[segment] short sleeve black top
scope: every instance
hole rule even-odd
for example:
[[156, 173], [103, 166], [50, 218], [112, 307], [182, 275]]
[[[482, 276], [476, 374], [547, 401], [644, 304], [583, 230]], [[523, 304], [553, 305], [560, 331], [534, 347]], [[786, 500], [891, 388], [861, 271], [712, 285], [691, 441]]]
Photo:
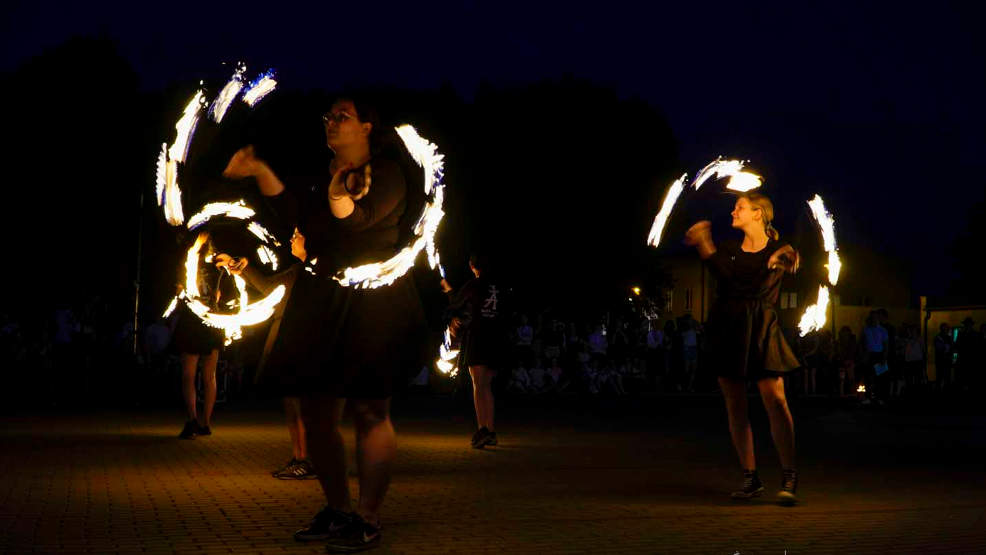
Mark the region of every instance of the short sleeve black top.
[[740, 241], [734, 240], [723, 241], [718, 247], [716, 252], [707, 261], [718, 282], [717, 292], [720, 299], [756, 299], [775, 304], [779, 296], [781, 281], [784, 271], [779, 269], [769, 270], [767, 264], [772, 254], [788, 243], [769, 239], [766, 246], [758, 252], [747, 252], [742, 250]]

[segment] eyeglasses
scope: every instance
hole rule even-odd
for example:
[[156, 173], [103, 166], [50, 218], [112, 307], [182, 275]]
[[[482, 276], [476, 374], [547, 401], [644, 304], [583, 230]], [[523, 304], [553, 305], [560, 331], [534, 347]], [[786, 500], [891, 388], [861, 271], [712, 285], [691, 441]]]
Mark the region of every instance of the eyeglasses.
[[343, 122], [348, 119], [353, 119], [354, 116], [345, 112], [341, 111], [340, 112], [330, 113], [323, 114], [322, 118], [325, 123], [333, 122], [339, 124]]

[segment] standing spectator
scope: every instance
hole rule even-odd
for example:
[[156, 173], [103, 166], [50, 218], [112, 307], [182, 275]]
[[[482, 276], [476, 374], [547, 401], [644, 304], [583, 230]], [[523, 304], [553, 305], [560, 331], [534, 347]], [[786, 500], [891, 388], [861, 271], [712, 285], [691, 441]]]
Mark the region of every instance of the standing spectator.
[[838, 345], [836, 351], [836, 355], [839, 371], [839, 396], [853, 395], [857, 386], [855, 377], [856, 359], [858, 349], [856, 337], [848, 326], [842, 326], [839, 333]]
[[530, 368], [532, 363], [533, 351], [534, 329], [528, 322], [528, 318], [526, 314], [520, 314], [520, 324], [516, 329], [515, 345], [517, 354], [516, 356], [517, 362], [521, 367]]
[[648, 330], [646, 336], [646, 361], [647, 375], [650, 385], [654, 387], [655, 391], [659, 389], [661, 382], [664, 353], [665, 334], [658, 324], [657, 320], [648, 320]]
[[674, 320], [669, 319], [664, 325], [663, 374], [669, 390], [675, 387], [680, 391], [680, 383], [677, 379], [677, 367], [678, 353], [680, 353], [680, 336], [677, 332], [676, 325]]
[[954, 346], [953, 344], [951, 327], [946, 323], [942, 323], [939, 328], [939, 333], [935, 338], [935, 342], [936, 388], [940, 392], [951, 388], [953, 381], [952, 367]]
[[980, 357], [980, 334], [975, 330], [974, 321], [970, 316], [962, 322], [963, 326], [959, 333], [955, 344], [956, 362], [955, 382], [960, 390], [967, 390], [973, 383]]
[[696, 328], [696, 323], [689, 314], [682, 319], [681, 334], [683, 361], [683, 383], [689, 392], [694, 391], [694, 384], [697, 372], [698, 362], [698, 336]]
[[[866, 325], [863, 330], [863, 342], [866, 353], [865, 359], [864, 374], [867, 378], [867, 391], [870, 398], [882, 404], [882, 398], [886, 396], [885, 386], [887, 382], [887, 371], [883, 371], [877, 374], [880, 365], [887, 365], [888, 359], [889, 341], [887, 331], [879, 324], [876, 312], [871, 312], [866, 321]], [[863, 404], [869, 404], [866, 399]]]
[[[925, 348], [924, 343], [921, 339], [920, 332], [917, 326], [911, 325], [906, 328], [905, 336], [906, 340], [904, 352], [905, 376], [907, 389], [911, 390], [923, 385], [926, 383], [925, 366]], [[909, 395], [913, 391], [908, 391]]]
[[608, 341], [603, 326], [598, 323], [595, 329], [588, 339], [590, 359], [599, 364], [607, 359], [608, 347]]

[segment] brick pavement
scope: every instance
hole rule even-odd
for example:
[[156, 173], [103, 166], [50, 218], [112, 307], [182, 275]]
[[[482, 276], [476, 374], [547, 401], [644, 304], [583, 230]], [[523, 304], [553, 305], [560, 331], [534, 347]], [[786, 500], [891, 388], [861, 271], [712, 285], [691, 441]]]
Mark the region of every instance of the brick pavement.
[[[766, 500], [737, 505], [726, 497], [738, 478], [720, 409], [712, 407], [687, 408], [656, 399], [639, 402], [636, 410], [620, 412], [617, 405], [583, 408], [502, 410], [501, 446], [483, 452], [468, 449], [469, 420], [451, 417], [449, 408], [398, 411], [399, 459], [384, 514], [384, 553], [786, 553], [986, 553], [986, 483], [982, 469], [986, 446], [983, 417], [909, 416], [831, 408], [798, 414], [802, 504], [794, 508], [781, 508]], [[291, 454], [281, 415], [273, 408], [229, 408], [218, 410], [213, 436], [184, 442], [175, 438], [182, 421], [179, 411], [160, 411], [0, 418], [0, 552], [91, 553], [181, 552], [186, 553], [319, 553], [322, 545], [294, 543], [290, 534], [321, 506], [317, 482], [278, 481], [268, 474]], [[761, 471], [771, 487], [780, 480], [763, 421], [756, 420]]]

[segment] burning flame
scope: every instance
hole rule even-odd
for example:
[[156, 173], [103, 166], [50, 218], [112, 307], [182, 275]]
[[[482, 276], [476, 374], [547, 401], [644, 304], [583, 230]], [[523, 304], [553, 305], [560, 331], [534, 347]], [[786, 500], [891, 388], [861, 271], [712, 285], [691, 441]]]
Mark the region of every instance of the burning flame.
[[168, 223], [175, 226], [182, 225], [184, 219], [181, 203], [181, 192], [177, 182], [178, 164], [184, 162], [193, 135], [204, 103], [204, 93], [200, 88], [186, 106], [181, 117], [176, 124], [176, 137], [170, 148], [164, 145], [158, 159], [157, 168], [157, 183], [156, 188], [159, 206], [163, 204], [165, 216]]
[[251, 219], [255, 214], [254, 210], [248, 207], [242, 199], [235, 203], [223, 202], [218, 202], [206, 204], [202, 209], [188, 220], [187, 227], [189, 230], [193, 230], [206, 223], [212, 218], [218, 216], [223, 216], [238, 219]]
[[813, 331], [818, 330], [823, 328], [826, 322], [826, 314], [829, 302], [829, 289], [825, 286], [820, 284], [816, 303], [807, 307], [799, 323], [799, 327], [802, 337]]
[[243, 101], [247, 103], [250, 107], [254, 106], [267, 95], [275, 89], [278, 83], [274, 78], [273, 71], [269, 70], [249, 84], [249, 89], [243, 94]]
[[436, 366], [442, 373], [452, 377], [456, 377], [458, 370], [456, 363], [459, 353], [459, 349], [452, 349], [451, 329], [446, 329], [443, 343], [440, 347], [439, 359], [436, 360]]
[[865, 393], [866, 391], [865, 385], [860, 384], [857, 388], [857, 393]]
[[344, 286], [359, 288], [375, 288], [388, 285], [407, 273], [413, 265], [419, 253], [423, 250], [427, 253], [430, 268], [438, 268], [443, 277], [445, 269], [441, 267], [439, 253], [434, 242], [434, 236], [444, 215], [443, 207], [444, 195], [443, 170], [444, 166], [443, 155], [437, 152], [437, 147], [420, 136], [411, 125], [402, 125], [396, 129], [412, 157], [424, 169], [424, 191], [430, 197], [413, 229], [415, 237], [413, 242], [388, 260], [345, 269], [332, 278]]
[[177, 296], [172, 299], [172, 300], [162, 315], [162, 318], [168, 318], [175, 309], [179, 300]]
[[661, 236], [669, 218], [672, 209], [681, 193], [684, 189], [684, 184], [687, 174], [684, 174], [670, 186], [661, 207], [654, 221], [648, 237], [647, 243], [655, 247], [659, 246]]
[[[724, 160], [720, 158], [708, 164], [701, 170], [687, 187], [696, 191], [709, 179], [714, 176], [718, 179], [731, 177], [725, 188], [740, 192], [746, 192], [760, 187], [762, 183], [761, 177], [743, 170], [744, 165], [742, 161], [736, 160]], [[684, 184], [688, 174], [684, 174], [670, 186], [649, 233], [647, 243], [652, 246], [657, 247], [662, 237], [663, 231], [670, 217], [672, 210], [680, 196], [686, 188]]]
[[228, 109], [236, 97], [244, 87], [243, 80], [243, 75], [246, 70], [245, 64], [240, 63], [229, 82], [227, 83], [213, 102], [209, 110], [209, 114], [212, 120], [218, 124], [221, 122]]
[[808, 205], [821, 233], [823, 241], [823, 247], [828, 255], [828, 262], [825, 266], [828, 270], [828, 280], [831, 285], [836, 285], [838, 281], [841, 269], [841, 261], [838, 255], [834, 229], [834, 219], [830, 213], [826, 210], [822, 197], [816, 194], [812, 200], [808, 201]]
[[257, 250], [257, 254], [262, 263], [270, 265], [272, 270], [276, 271], [278, 267], [278, 260], [275, 253], [265, 245], [261, 245]]

